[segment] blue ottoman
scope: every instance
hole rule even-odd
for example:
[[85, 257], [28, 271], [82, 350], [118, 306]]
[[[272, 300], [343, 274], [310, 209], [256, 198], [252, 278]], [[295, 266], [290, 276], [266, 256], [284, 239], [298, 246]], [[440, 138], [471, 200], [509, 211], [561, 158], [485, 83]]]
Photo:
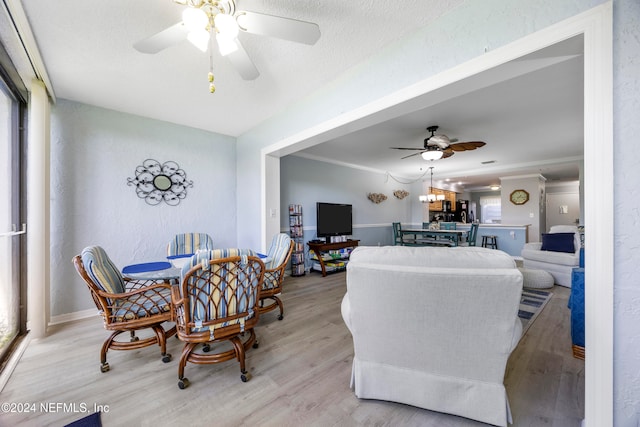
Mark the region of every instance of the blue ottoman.
[[574, 268], [572, 271], [571, 294], [570, 298], [571, 320], [571, 330], [573, 357], [584, 360], [585, 356], [585, 318], [584, 295], [584, 285], [585, 281], [584, 268]]

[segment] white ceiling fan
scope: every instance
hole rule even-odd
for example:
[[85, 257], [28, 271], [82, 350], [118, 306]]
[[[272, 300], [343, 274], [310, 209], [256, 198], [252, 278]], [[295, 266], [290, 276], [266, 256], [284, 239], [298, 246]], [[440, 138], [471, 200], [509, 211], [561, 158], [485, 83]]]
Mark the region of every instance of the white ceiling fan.
[[[172, 0], [178, 4], [186, 6], [182, 14], [182, 21], [134, 44], [134, 48], [143, 53], [154, 54], [164, 49], [187, 39], [203, 52], [213, 49], [214, 39], [222, 56], [228, 59], [244, 80], [252, 80], [260, 76], [257, 69], [238, 38], [239, 32], [245, 32], [273, 37], [310, 45], [315, 44], [320, 36], [319, 26], [314, 23], [254, 12], [236, 10], [235, 0]], [[215, 92], [212, 70], [209, 71], [210, 91]]]

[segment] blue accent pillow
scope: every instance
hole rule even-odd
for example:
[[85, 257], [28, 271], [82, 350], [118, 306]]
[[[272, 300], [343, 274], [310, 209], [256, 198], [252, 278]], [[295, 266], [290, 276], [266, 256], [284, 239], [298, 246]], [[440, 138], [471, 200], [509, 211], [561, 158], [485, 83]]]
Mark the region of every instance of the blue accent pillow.
[[558, 252], [575, 253], [575, 244], [574, 246], [575, 233], [542, 233], [542, 246], [541, 250]]

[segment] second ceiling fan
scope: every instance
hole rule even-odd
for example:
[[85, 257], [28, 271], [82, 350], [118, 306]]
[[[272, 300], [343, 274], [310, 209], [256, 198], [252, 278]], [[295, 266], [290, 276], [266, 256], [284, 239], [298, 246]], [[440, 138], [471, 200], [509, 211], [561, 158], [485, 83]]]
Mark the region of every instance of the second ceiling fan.
[[432, 134], [425, 139], [423, 148], [411, 147], [390, 147], [391, 149], [406, 150], [413, 150], [418, 152], [402, 157], [403, 159], [419, 155], [426, 160], [435, 160], [452, 156], [454, 152], [474, 150], [485, 145], [485, 142], [479, 141], [457, 142], [457, 139], [451, 139], [445, 135], [441, 134], [437, 135], [435, 133], [439, 126], [429, 126], [426, 130]]

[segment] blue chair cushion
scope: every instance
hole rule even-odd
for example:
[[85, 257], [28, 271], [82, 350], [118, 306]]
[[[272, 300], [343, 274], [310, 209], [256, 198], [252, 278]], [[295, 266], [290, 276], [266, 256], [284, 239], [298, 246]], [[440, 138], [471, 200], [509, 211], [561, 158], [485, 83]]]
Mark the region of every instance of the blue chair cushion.
[[113, 310], [113, 315], [117, 321], [132, 320], [158, 314], [169, 312], [171, 308], [171, 298], [169, 289], [155, 289], [125, 300], [120, 299], [116, 300]]
[[284, 233], [278, 233], [272, 240], [271, 245], [269, 249], [268, 254], [271, 258], [269, 262], [265, 264], [265, 269], [274, 269], [278, 267], [283, 263], [287, 256], [290, 246], [291, 239], [290, 236]]
[[212, 237], [205, 233], [185, 233], [176, 235], [169, 243], [167, 250], [169, 256], [187, 254], [194, 254], [196, 251], [201, 249], [208, 250], [214, 249]]
[[119, 270], [100, 246], [91, 246], [84, 249], [81, 254], [82, 262], [87, 273], [94, 283], [107, 293], [124, 293], [125, 289], [124, 280]]

